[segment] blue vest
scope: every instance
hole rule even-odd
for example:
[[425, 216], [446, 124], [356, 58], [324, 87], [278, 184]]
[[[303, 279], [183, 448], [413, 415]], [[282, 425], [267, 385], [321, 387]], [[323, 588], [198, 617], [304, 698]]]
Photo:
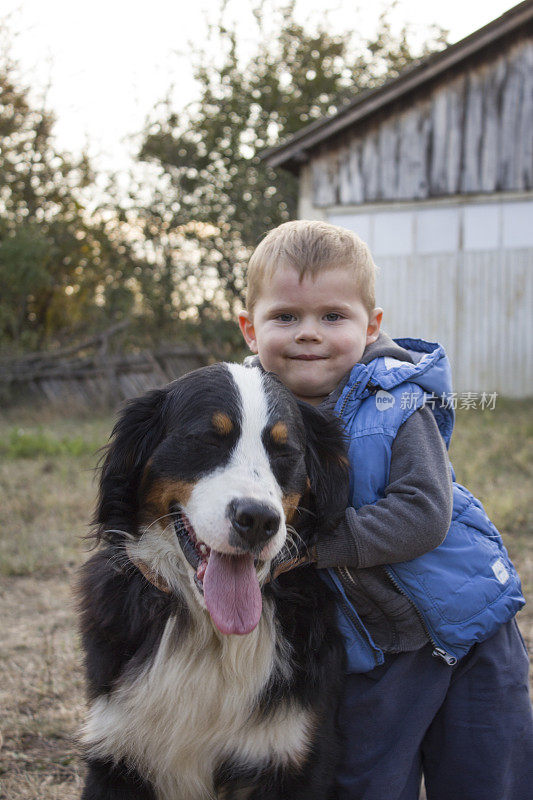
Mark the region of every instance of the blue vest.
[[[392, 584], [412, 602], [431, 640], [435, 653], [452, 666], [464, 655], [474, 643], [489, 638], [524, 605], [519, 578], [503, 544], [501, 537], [479, 501], [465, 488], [457, 483], [451, 466], [453, 482], [453, 512], [451, 525], [443, 543], [439, 547], [412, 560], [385, 566], [385, 570]], [[355, 508], [374, 503], [384, 496], [389, 477], [392, 444], [401, 425], [416, 410], [426, 404], [432, 409], [440, 431], [448, 448], [454, 422], [454, 411], [450, 406], [451, 378], [449, 363], [442, 346], [413, 339], [402, 339], [395, 342], [410, 352], [416, 363], [412, 364], [385, 357], [378, 358], [366, 365], [356, 364], [334, 409], [344, 422], [349, 443], [351, 505]], [[364, 672], [383, 662], [383, 653], [375, 644], [347, 597], [339, 577], [343, 570], [319, 570], [322, 577], [338, 595], [339, 625], [345, 637], [349, 672]]]

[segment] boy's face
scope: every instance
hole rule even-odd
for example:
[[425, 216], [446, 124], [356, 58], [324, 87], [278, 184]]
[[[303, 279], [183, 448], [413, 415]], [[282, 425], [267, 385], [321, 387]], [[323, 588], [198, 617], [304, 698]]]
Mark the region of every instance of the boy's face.
[[306, 275], [300, 282], [298, 273], [292, 266], [277, 268], [270, 280], [264, 284], [253, 313], [253, 318], [245, 311], [238, 316], [241, 330], [252, 352], [257, 353], [264, 368], [276, 374], [297, 397], [315, 405], [321, 402], [337, 385], [342, 378], [360, 359], [366, 346], [378, 338], [383, 310], [376, 308], [370, 315], [361, 301], [350, 270], [339, 267], [324, 272], [314, 277]]

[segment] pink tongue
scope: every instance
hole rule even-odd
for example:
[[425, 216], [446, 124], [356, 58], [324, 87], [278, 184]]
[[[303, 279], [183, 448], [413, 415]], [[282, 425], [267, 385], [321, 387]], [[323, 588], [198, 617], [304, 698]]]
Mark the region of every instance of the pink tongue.
[[215, 625], [220, 632], [227, 635], [234, 634], [249, 634], [257, 625], [261, 616], [262, 606], [261, 594], [252, 556], [248, 554], [236, 556], [230, 556], [211, 550], [203, 582], [205, 604]]

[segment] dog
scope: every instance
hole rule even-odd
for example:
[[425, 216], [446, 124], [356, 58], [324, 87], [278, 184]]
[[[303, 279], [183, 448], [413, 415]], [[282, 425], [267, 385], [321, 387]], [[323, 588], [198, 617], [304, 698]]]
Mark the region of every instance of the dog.
[[332, 593], [313, 567], [306, 566], [272, 577], [279, 560], [329, 534], [342, 516], [348, 501], [348, 473], [343, 436], [338, 421], [295, 399], [276, 377], [258, 368], [225, 363], [206, 366], [128, 403], [115, 425], [100, 470], [99, 494], [94, 522], [98, 548], [82, 569], [79, 580], [80, 622], [90, 704], [81, 737], [88, 765], [82, 800], [328, 800], [340, 751], [335, 719], [344, 668], [344, 647], [336, 623], [336, 605]]

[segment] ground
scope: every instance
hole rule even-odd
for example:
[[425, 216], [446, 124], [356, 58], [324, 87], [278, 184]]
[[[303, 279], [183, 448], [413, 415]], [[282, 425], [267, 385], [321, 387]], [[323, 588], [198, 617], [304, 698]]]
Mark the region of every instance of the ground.
[[[0, 522], [0, 613], [4, 629], [0, 645], [0, 705], [1, 709], [0, 798], [6, 800], [70, 800], [79, 795], [83, 768], [75, 736], [83, 715], [84, 695], [80, 648], [76, 628], [74, 585], [77, 566], [87, 557], [88, 544], [85, 539], [95, 495], [94, 472], [97, 448], [104, 444], [112, 424], [111, 417], [94, 417], [32, 409], [0, 416], [0, 490], [3, 501]], [[499, 401], [494, 410], [459, 410], [451, 453], [458, 479], [479, 496], [500, 530], [521, 574], [529, 604], [518, 618], [527, 642], [533, 646], [533, 512], [530, 501], [533, 401]]]

